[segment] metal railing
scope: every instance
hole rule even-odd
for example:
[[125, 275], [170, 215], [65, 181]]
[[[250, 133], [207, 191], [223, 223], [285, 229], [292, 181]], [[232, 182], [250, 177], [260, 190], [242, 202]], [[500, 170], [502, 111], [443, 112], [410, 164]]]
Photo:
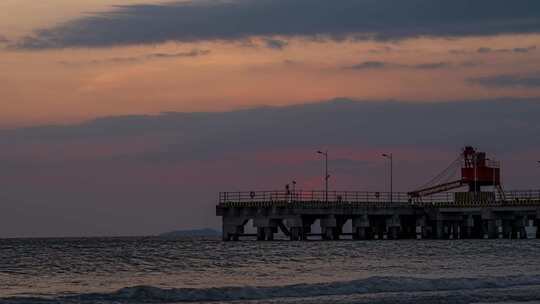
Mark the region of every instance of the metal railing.
[[[318, 190], [308, 191], [300, 190], [294, 191], [259, 191], [219, 192], [219, 203], [230, 202], [326, 202], [326, 192]], [[328, 191], [328, 202], [347, 202], [354, 203], [369, 202], [406, 203], [410, 202], [410, 198], [408, 194], [404, 192], [396, 192], [392, 193], [388, 192], [352, 191]], [[454, 197], [449, 193], [442, 193], [423, 198], [432, 201], [449, 201]]]
[[500, 194], [497, 194], [497, 200], [503, 200], [508, 202], [523, 201], [540, 201], [540, 190], [514, 190], [512, 191], [505, 191], [504, 194], [504, 199], [500, 197]]
[[[454, 192], [439, 193], [428, 196], [417, 198], [411, 198], [406, 192], [392, 192], [348, 191], [328, 191], [328, 198], [326, 201], [326, 192], [320, 190], [304, 191], [306, 190], [284, 191], [251, 191], [219, 192], [219, 204], [234, 202], [240, 203], [306, 203], [310, 202], [323, 203], [351, 203], [355, 204], [368, 203], [378, 203], [402, 205], [405, 203], [415, 205], [453, 203], [456, 201]], [[538, 202], [540, 205], [540, 190], [522, 190], [520, 191], [508, 191], [504, 192], [504, 198], [500, 193], [495, 193], [491, 202], [507, 202], [511, 203], [520, 202]], [[483, 203], [483, 200], [474, 198], [470, 201]]]
[[[295, 191], [259, 191], [237, 192], [220, 192], [219, 203], [232, 201], [237, 202], [322, 202], [326, 202], [326, 192], [318, 190], [310, 191], [299, 190]], [[344, 191], [328, 191], [328, 202], [365, 202], [372, 201], [389, 202], [391, 197], [390, 192], [376, 192]], [[392, 193], [392, 202], [407, 202], [408, 198], [407, 193]]]

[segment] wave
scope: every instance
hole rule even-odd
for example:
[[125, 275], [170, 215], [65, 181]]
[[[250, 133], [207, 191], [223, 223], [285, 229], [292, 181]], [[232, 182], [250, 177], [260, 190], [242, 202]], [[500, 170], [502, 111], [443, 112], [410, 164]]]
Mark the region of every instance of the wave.
[[166, 289], [149, 286], [142, 286], [126, 287], [112, 293], [92, 293], [43, 298], [14, 297], [0, 299], [0, 304], [35, 303], [93, 303], [97, 302], [136, 303], [204, 302], [219, 301], [264, 300], [278, 298], [303, 298], [323, 296], [329, 296], [397, 292], [425, 292], [488, 289], [493, 289], [540, 285], [540, 275], [529, 276], [482, 277], [478, 278], [439, 278], [435, 279], [404, 277], [373, 277], [350, 281], [308, 284], [300, 284], [271, 287], [259, 287], [245, 286], [241, 287], [195, 288], [176, 288]]

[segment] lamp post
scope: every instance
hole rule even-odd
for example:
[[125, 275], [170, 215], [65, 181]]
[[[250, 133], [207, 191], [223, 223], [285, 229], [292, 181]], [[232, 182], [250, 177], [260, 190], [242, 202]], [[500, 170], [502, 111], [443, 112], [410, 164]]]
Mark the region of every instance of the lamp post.
[[493, 163], [494, 161], [493, 166], [493, 185], [495, 189], [496, 187], [496, 166], [497, 164], [494, 160]]
[[382, 154], [383, 157], [389, 159], [390, 161], [390, 203], [394, 202], [393, 201], [393, 154], [391, 153], [389, 154]]
[[319, 150], [317, 153], [320, 154], [324, 156], [325, 164], [325, 175], [324, 179], [325, 181], [325, 201], [327, 204], [328, 200], [328, 181], [330, 177], [330, 176], [328, 173], [328, 151], [324, 151], [324, 152]]
[[292, 192], [293, 201], [294, 200], [298, 199], [296, 197], [296, 182], [297, 184], [296, 180], [293, 180], [292, 183], [293, 187]]
[[473, 158], [474, 172], [474, 189], [475, 197], [476, 199], [477, 185], [477, 156], [476, 151]]

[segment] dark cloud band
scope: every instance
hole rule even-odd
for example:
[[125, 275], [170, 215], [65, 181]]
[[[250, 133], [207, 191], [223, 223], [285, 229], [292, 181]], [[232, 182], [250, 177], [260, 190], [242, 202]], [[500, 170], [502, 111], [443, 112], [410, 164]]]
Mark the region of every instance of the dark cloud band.
[[457, 64], [449, 62], [431, 62], [423, 63], [412, 65], [401, 64], [389, 62], [377, 61], [366, 61], [350, 66], [344, 67], [344, 69], [357, 70], [370, 70], [393, 69], [399, 69], [397, 68], [406, 69], [429, 70], [444, 69], [458, 67], [469, 67], [476, 66], [480, 63], [472, 62], [465, 62]]
[[474, 78], [471, 78], [467, 80], [470, 84], [483, 86], [489, 88], [540, 88], [540, 72], [532, 74], [524, 75], [514, 75], [506, 74]]
[[[103, 118], [77, 125], [39, 127], [0, 131], [0, 149], [23, 141], [31, 143], [60, 143], [77, 139], [88, 140], [130, 138], [134, 136], [156, 136], [173, 140], [163, 145], [163, 152], [148, 157], [159, 161], [174, 160], [190, 160], [204, 158], [220, 157], [226, 152], [234, 153], [278, 148], [309, 147], [320, 145], [322, 138], [327, 145], [407, 146], [413, 143], [415, 147], [458, 147], [467, 141], [485, 145], [498, 145], [504, 149], [540, 146], [539, 142], [531, 141], [540, 131], [540, 121], [537, 117], [540, 112], [539, 98], [526, 99], [500, 99], [492, 100], [430, 103], [420, 102], [358, 102], [347, 99], [338, 99], [328, 102], [282, 107], [267, 107], [221, 113], [167, 113], [155, 116], [131, 116]], [[328, 125], [329, 116], [334, 123]], [[499, 130], [496, 134], [492, 133], [495, 127]], [[456, 125], [456, 118], [460, 118], [460, 123]]]
[[148, 61], [146, 60], [163, 59], [188, 58], [198, 57], [210, 54], [210, 50], [193, 49], [193, 50], [184, 52], [170, 53], [152, 53], [138, 56], [120, 57], [116, 57], [100, 59], [94, 59], [94, 60], [78, 62], [74, 61], [59, 61], [58, 63], [68, 66], [77, 66], [91, 64], [119, 64], [138, 63]]
[[[163, 5], [132, 5], [116, 7], [113, 11], [86, 16], [48, 29], [43, 29], [17, 43], [15, 47], [31, 49], [74, 47], [103, 47], [117, 45], [159, 43], [168, 41], [239, 40], [254, 36], [268, 37], [277, 36], [298, 36], [314, 38], [396, 40], [422, 36], [451, 37], [516, 33], [540, 33], [540, 2], [536, 0], [519, 0], [515, 1], [501, 0], [346, 0], [339, 1], [321, 0], [233, 0], [229, 1], [198, 1], [175, 3]], [[272, 47], [284, 45], [271, 43]]]

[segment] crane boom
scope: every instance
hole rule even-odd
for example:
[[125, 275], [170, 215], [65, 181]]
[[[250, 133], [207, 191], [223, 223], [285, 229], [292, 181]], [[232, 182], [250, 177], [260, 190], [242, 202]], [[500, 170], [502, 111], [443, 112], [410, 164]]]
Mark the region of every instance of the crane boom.
[[454, 181], [434, 186], [421, 189], [411, 192], [408, 193], [410, 197], [419, 197], [428, 196], [434, 194], [451, 190], [464, 186], [465, 184], [463, 180], [458, 180]]

